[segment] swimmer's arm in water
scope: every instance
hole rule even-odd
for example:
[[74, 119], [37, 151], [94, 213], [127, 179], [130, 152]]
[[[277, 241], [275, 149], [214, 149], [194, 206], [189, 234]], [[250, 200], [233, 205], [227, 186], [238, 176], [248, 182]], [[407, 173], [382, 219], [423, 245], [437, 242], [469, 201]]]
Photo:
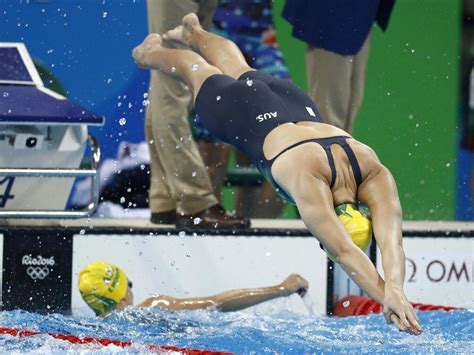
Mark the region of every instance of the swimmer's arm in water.
[[326, 181], [309, 173], [302, 172], [295, 177], [284, 184], [285, 190], [289, 191], [297, 206], [300, 214], [305, 224], [310, 231], [338, 261], [347, 274], [365, 291], [374, 299], [379, 302], [382, 302], [384, 298], [384, 282], [378, 273], [375, 267], [365, 253], [354, 244], [347, 230], [339, 220], [334, 210], [333, 203], [332, 194]]
[[362, 202], [366, 203], [371, 212], [374, 234], [381, 253], [385, 280], [384, 315], [387, 321], [390, 322], [390, 314], [395, 313], [400, 318], [395, 320], [397, 327], [403, 330], [408, 330], [414, 333], [418, 333], [422, 330], [415, 312], [404, 294], [403, 287], [405, 276], [405, 256], [402, 243], [402, 212], [399, 200], [396, 184], [389, 170], [381, 165], [373, 171], [359, 188], [358, 196]]
[[200, 297], [180, 299], [168, 296], [158, 296], [149, 298], [137, 307], [158, 307], [170, 310], [183, 310], [212, 309], [225, 312], [228, 311], [236, 311], [244, 309], [275, 298], [288, 296], [294, 293], [298, 293], [302, 295], [307, 292], [308, 285], [307, 281], [299, 275], [291, 275], [281, 283], [277, 285], [268, 287], [232, 290], [208, 297]]

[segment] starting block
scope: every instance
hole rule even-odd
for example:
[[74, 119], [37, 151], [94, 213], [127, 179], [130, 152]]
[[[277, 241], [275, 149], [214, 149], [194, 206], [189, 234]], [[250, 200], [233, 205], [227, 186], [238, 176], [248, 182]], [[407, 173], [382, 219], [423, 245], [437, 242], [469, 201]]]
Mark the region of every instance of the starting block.
[[[98, 205], [99, 185], [98, 166], [100, 159], [100, 150], [97, 140], [87, 133], [87, 125], [103, 125], [104, 118], [72, 102], [61, 95], [45, 87], [23, 43], [0, 43], [0, 218], [75, 218], [84, 217], [92, 213]], [[90, 203], [83, 211], [65, 211], [66, 206], [75, 177], [91, 177], [91, 190]], [[87, 169], [79, 169], [88, 144], [91, 150], [91, 167]]]

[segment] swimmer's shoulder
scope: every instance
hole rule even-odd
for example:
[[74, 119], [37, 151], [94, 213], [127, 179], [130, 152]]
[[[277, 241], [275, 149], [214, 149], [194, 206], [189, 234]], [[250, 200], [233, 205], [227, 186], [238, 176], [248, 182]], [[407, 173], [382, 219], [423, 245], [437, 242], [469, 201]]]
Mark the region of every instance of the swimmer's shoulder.
[[362, 173], [362, 180], [370, 179], [373, 175], [377, 173], [380, 169], [384, 167], [375, 151], [369, 146], [351, 137], [347, 141], [351, 147], [355, 154]]

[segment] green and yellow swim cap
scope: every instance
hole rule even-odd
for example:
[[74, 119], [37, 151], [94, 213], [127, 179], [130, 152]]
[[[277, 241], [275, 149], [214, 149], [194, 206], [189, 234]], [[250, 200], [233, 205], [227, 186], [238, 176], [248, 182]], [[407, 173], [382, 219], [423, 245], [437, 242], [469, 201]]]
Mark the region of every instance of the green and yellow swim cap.
[[[358, 208], [357, 204], [349, 203], [339, 205], [334, 209], [339, 219], [350, 233], [352, 240], [359, 248], [365, 251], [368, 247], [372, 238], [372, 224], [368, 208], [362, 205]], [[332, 261], [336, 262], [335, 257], [325, 249], [328, 256]]]
[[94, 312], [98, 315], [103, 315], [113, 310], [122, 299], [126, 296], [128, 287], [128, 280], [124, 272], [115, 265], [101, 261], [88, 265], [79, 272], [79, 278], [78, 282], [79, 290], [83, 299]]

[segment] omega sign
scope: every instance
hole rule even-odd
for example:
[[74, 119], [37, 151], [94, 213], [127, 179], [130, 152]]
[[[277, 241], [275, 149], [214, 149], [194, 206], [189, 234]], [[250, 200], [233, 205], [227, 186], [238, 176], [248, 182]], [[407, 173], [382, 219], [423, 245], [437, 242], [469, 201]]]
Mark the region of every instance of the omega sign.
[[30, 254], [22, 256], [22, 265], [26, 267], [26, 274], [33, 280], [44, 280], [50, 273], [52, 268], [55, 264], [54, 256], [48, 257], [44, 257], [41, 255], [34, 257]]

